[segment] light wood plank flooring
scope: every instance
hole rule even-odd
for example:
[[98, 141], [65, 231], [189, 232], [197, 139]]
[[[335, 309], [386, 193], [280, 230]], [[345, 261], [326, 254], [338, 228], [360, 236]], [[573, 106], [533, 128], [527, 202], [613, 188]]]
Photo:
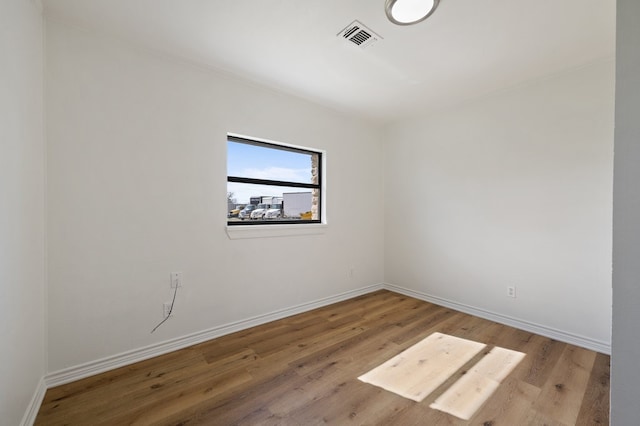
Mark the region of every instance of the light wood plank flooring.
[[[192, 347], [48, 390], [36, 421], [36, 425], [305, 425], [468, 425], [605, 425], [609, 423], [609, 356], [598, 353], [387, 291], [373, 293], [212, 340]], [[524, 359], [468, 422], [429, 408], [429, 404], [465, 372], [466, 365], [419, 404], [356, 379], [361, 375], [436, 331], [527, 353]]]

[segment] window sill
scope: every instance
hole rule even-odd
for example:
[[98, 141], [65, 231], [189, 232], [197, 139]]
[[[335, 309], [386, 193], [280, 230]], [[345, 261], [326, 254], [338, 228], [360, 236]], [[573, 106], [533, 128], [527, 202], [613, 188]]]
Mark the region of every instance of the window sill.
[[226, 232], [230, 240], [231, 239], [267, 238], [276, 237], [303, 236], [306, 235], [318, 235], [325, 234], [327, 228], [327, 224], [315, 223], [317, 224], [291, 225], [258, 225], [236, 226], [226, 226]]

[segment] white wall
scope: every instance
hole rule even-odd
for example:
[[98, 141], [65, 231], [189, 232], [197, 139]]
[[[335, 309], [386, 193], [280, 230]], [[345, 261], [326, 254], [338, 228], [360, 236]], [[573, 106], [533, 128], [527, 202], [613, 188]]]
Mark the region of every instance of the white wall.
[[42, 20], [40, 8], [30, 0], [12, 0], [0, 2], [0, 343], [0, 423], [10, 425], [19, 424], [46, 368], [44, 318], [44, 159], [42, 116]]
[[[610, 60], [516, 87], [435, 115], [408, 119], [391, 127], [386, 146], [385, 282], [534, 325], [538, 325], [606, 347], [610, 344], [611, 306], [611, 240], [614, 62]], [[507, 297], [507, 286], [517, 286], [517, 299]]]
[[[47, 25], [47, 90], [49, 291], [49, 350], [50, 372], [210, 328], [383, 282], [382, 210], [356, 216], [357, 207], [383, 198], [381, 137], [373, 126], [297, 99], [202, 68], [51, 21]], [[230, 240], [226, 234], [226, 131], [327, 150], [328, 229], [324, 235], [241, 240]], [[163, 302], [170, 300], [169, 272], [184, 272], [184, 287], [178, 294], [174, 317], [152, 335], [150, 331], [161, 318]], [[355, 266], [355, 277], [349, 277], [349, 266]]]
[[640, 29], [638, 25], [640, 18], [640, 3], [635, 0], [617, 0], [617, 30], [615, 146], [613, 248], [613, 314], [611, 382], [611, 424], [617, 426], [637, 424], [640, 417], [640, 370], [637, 363], [640, 358], [640, 335], [638, 328], [640, 321], [640, 193], [640, 77]]

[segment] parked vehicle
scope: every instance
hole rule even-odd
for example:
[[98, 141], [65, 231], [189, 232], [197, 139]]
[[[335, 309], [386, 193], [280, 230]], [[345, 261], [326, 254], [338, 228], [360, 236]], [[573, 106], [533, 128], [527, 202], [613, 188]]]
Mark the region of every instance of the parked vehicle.
[[256, 204], [254, 205], [263, 204], [277, 204], [282, 203], [282, 198], [284, 197], [276, 196], [253, 196], [251, 197], [250, 198], [250, 204]]
[[241, 220], [248, 219], [249, 219], [252, 211], [256, 209], [257, 206], [253, 204], [248, 204], [239, 212], [238, 216]]
[[282, 204], [273, 204], [264, 214], [263, 218], [266, 219], [276, 219], [281, 217], [282, 215]]
[[253, 220], [263, 219], [263, 217], [266, 212], [270, 207], [270, 204], [267, 204], [261, 203], [251, 212], [250, 217]]

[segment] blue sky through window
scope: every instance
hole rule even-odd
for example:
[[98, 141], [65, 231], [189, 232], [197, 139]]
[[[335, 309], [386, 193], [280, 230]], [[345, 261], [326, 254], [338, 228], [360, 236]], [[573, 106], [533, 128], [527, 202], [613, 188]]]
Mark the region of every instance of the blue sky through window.
[[[300, 153], [274, 148], [252, 145], [228, 140], [227, 153], [227, 175], [234, 176], [261, 179], [277, 180], [304, 183], [311, 183], [311, 154]], [[283, 192], [296, 192], [295, 188], [274, 187], [228, 182], [227, 187], [227, 192], [233, 192], [237, 203], [248, 203], [250, 198], [254, 196], [281, 196]]]

